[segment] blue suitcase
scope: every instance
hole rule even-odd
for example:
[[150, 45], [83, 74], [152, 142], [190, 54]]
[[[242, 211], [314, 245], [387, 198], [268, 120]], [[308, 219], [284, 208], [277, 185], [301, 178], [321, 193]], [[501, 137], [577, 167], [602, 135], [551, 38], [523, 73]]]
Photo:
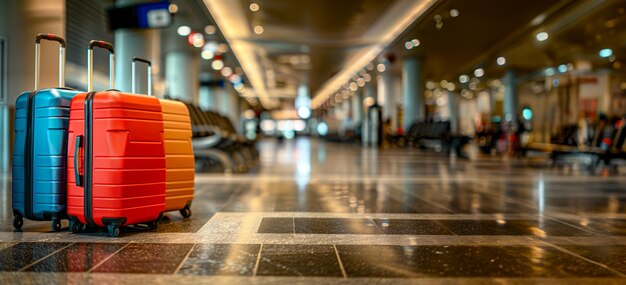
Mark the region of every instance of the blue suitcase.
[[[66, 177], [67, 143], [70, 107], [71, 99], [80, 92], [64, 88], [64, 81], [65, 40], [52, 34], [40, 34], [36, 36], [35, 52], [35, 91], [25, 92], [20, 95], [16, 101], [12, 180], [12, 203], [14, 218], [13, 223], [15, 230], [20, 230], [23, 225], [23, 218], [40, 221], [52, 221], [51, 226], [52, 230], [57, 231], [61, 230], [61, 221], [66, 215]], [[60, 45], [59, 62], [59, 88], [38, 89], [40, 57], [40, 44], [41, 40], [57, 41]]]

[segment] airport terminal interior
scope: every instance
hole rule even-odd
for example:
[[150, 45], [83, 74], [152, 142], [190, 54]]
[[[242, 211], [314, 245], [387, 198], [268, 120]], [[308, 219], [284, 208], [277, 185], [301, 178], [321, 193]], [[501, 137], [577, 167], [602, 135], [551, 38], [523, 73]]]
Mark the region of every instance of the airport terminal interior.
[[626, 284], [626, 0], [0, 0], [0, 284], [539, 284]]

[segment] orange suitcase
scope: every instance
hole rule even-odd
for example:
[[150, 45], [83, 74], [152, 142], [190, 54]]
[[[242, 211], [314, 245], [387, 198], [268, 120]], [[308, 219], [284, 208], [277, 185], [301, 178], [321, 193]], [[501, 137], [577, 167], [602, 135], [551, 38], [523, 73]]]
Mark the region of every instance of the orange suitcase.
[[[189, 113], [187, 107], [181, 102], [164, 99], [159, 99], [162, 109], [163, 117], [165, 150], [166, 162], [166, 194], [165, 211], [179, 211], [183, 217], [188, 218], [191, 214], [190, 206], [194, 196], [194, 186], [195, 166], [192, 142], [192, 131]], [[152, 94], [151, 85], [151, 63], [146, 60], [134, 57], [132, 65], [132, 92], [135, 93], [135, 80], [136, 62], [142, 62], [148, 64], [148, 95]]]

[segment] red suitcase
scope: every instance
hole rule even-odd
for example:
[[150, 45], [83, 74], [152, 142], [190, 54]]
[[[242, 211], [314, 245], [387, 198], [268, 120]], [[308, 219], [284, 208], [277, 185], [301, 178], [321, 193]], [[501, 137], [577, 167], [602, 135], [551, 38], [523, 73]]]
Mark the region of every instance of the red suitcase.
[[68, 186], [67, 205], [71, 232], [78, 232], [86, 225], [93, 225], [107, 228], [111, 237], [119, 236], [119, 226], [139, 224], [147, 224], [154, 229], [164, 213], [166, 181], [166, 163], [164, 149], [163, 126], [161, 105], [156, 97], [119, 92], [113, 89], [113, 80], [114, 50], [111, 44], [100, 41], [91, 41], [88, 50], [88, 72], [89, 90], [92, 90], [92, 75], [93, 67], [92, 56], [94, 47], [107, 49], [110, 53], [110, 62], [111, 90], [78, 94], [71, 100], [68, 145]]

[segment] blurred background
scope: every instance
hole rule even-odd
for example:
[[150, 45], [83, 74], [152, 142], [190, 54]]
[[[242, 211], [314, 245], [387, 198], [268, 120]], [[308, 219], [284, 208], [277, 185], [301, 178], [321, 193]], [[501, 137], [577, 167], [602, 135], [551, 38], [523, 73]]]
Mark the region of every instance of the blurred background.
[[[130, 93], [130, 62], [133, 57], [147, 58], [153, 62], [153, 89], [156, 96], [178, 99], [197, 107], [199, 112], [193, 119], [196, 139], [215, 137], [222, 142], [229, 140], [248, 146], [263, 138], [289, 140], [299, 136], [309, 136], [356, 146], [393, 148], [418, 147], [470, 158], [482, 155], [511, 156], [554, 155], [556, 147], [567, 146], [567, 154], [588, 148], [623, 153], [623, 138], [619, 145], [622, 118], [626, 110], [626, 0], [486, 0], [474, 1], [452, 0], [349, 0], [335, 1], [219, 0], [157, 1], [135, 0], [28, 0], [20, 1], [0, 0], [0, 161], [3, 172], [7, 173], [10, 163], [13, 109], [16, 97], [23, 91], [34, 89], [34, 36], [41, 32], [58, 34], [66, 39], [66, 86], [81, 90], [87, 89], [86, 45], [94, 38], [111, 42], [116, 47], [115, 88]], [[235, 159], [239, 148], [208, 143], [198, 145], [199, 171], [244, 171], [253, 167], [253, 155]], [[41, 87], [57, 86], [58, 48], [48, 41], [42, 45]], [[98, 50], [95, 55], [95, 89], [108, 89], [108, 55]], [[147, 74], [139, 72], [139, 90], [146, 90]], [[201, 126], [213, 128], [203, 134]]]

